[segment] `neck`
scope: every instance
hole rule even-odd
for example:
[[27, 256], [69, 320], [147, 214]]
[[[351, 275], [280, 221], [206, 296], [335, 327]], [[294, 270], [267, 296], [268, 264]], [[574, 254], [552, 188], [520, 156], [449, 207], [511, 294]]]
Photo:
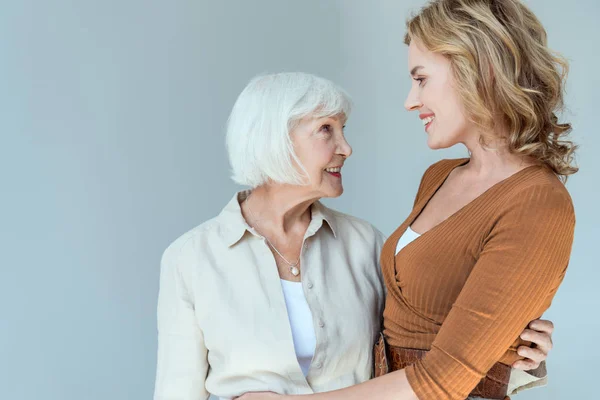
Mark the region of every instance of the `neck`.
[[287, 235], [295, 232], [304, 234], [311, 220], [310, 207], [318, 199], [300, 191], [304, 188], [299, 188], [288, 185], [277, 185], [269, 184], [255, 188], [247, 199], [242, 205], [242, 211], [245, 218], [252, 227], [258, 230], [264, 235]]
[[481, 177], [490, 177], [495, 176], [502, 177], [510, 175], [526, 167], [537, 164], [532, 158], [513, 154], [510, 153], [505, 141], [501, 139], [496, 139], [490, 142], [484, 147], [480, 144], [478, 137], [470, 141], [465, 141], [464, 143], [470, 154], [470, 161], [463, 169]]

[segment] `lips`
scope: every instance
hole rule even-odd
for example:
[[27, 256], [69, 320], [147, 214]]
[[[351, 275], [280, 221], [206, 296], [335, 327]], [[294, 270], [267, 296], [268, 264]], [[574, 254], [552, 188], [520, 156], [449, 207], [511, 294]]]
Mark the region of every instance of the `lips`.
[[341, 168], [343, 167], [332, 167], [330, 168], [326, 168], [325, 171], [331, 175], [332, 175], [339, 178], [341, 177]]
[[428, 130], [435, 118], [435, 115], [432, 113], [428, 113], [430, 114], [422, 114], [418, 117], [421, 119], [426, 131]]

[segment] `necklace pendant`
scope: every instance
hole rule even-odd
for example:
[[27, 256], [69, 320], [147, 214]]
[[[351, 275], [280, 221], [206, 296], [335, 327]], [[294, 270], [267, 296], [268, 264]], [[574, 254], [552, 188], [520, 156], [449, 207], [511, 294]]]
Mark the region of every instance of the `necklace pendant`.
[[290, 271], [294, 276], [298, 276], [300, 272], [298, 268], [295, 266], [291, 267], [290, 266]]

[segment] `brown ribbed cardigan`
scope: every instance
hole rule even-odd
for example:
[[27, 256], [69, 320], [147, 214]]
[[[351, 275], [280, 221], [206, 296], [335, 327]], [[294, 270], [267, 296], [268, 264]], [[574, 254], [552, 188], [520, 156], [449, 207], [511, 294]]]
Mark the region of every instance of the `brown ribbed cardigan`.
[[542, 166], [528, 167], [495, 185], [451, 216], [413, 241], [395, 255], [397, 241], [417, 217], [454, 168], [466, 164], [470, 159], [440, 161], [429, 168], [423, 176], [412, 211], [406, 220], [387, 240], [382, 251], [381, 262], [388, 294], [384, 314], [384, 334], [391, 346], [430, 350], [424, 359], [406, 369], [408, 380], [420, 400], [464, 400], [495, 362], [500, 361], [509, 365], [519, 359], [515, 349], [524, 342], [517, 337], [530, 321], [539, 317], [548, 309], [567, 269], [573, 238], [575, 219], [572, 201], [564, 185], [549, 169]]

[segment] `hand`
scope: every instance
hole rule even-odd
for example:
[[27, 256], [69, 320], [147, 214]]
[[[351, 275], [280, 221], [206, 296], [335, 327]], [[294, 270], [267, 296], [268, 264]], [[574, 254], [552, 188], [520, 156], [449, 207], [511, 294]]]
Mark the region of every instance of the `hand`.
[[248, 392], [238, 397], [232, 398], [235, 400], [286, 400], [287, 396], [271, 392]]
[[512, 367], [526, 371], [538, 368], [541, 362], [546, 360], [548, 354], [553, 347], [552, 334], [554, 330], [554, 326], [551, 321], [538, 319], [531, 322], [525, 330], [520, 335], [521, 339], [529, 341], [533, 343], [533, 347], [520, 346], [517, 350], [517, 353], [521, 356], [526, 357], [525, 359], [516, 361]]

